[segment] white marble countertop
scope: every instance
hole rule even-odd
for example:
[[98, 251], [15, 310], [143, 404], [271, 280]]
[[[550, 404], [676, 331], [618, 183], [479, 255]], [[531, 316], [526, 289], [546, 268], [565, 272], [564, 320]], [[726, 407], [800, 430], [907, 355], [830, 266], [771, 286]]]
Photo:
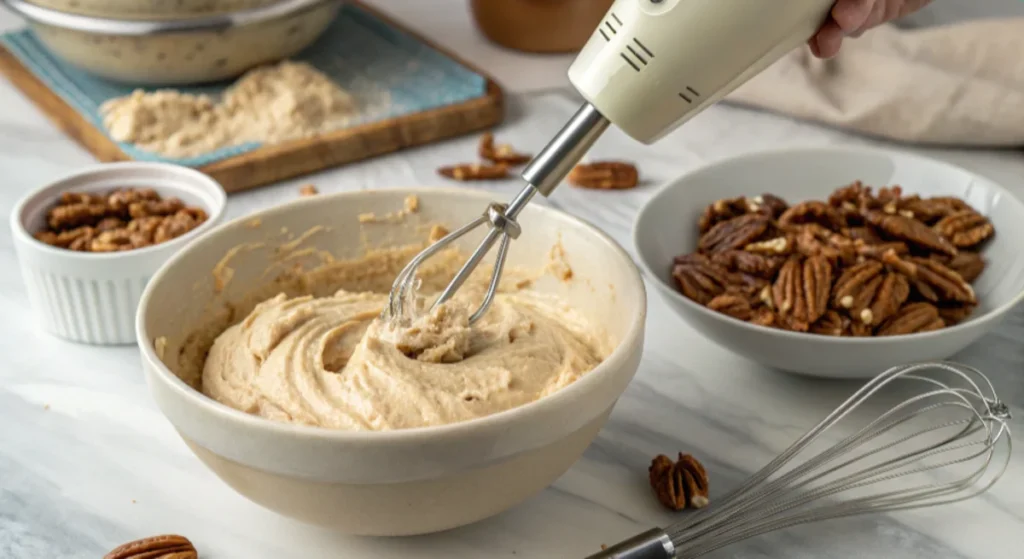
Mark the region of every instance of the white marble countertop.
[[[0, 232], [0, 496], [0, 558], [96, 558], [123, 541], [159, 533], [182, 533], [195, 541], [205, 559], [475, 557], [581, 558], [598, 548], [673, 519], [656, 504], [647, 487], [646, 467], [654, 454], [690, 451], [706, 461], [718, 496], [756, 470], [857, 387], [857, 383], [817, 381], [771, 372], [710, 344], [669, 311], [651, 289], [648, 335], [641, 370], [586, 455], [549, 489], [507, 513], [472, 526], [437, 535], [400, 539], [360, 539], [306, 526], [262, 509], [234, 493], [193, 457], [149, 398], [135, 348], [97, 348], [64, 342], [35, 330], [7, 228]], [[1006, 476], [990, 495], [952, 507], [825, 523], [758, 538], [708, 556], [714, 558], [856, 558], [861, 557], [990, 559], [1012, 555], [1024, 528], [1024, 459], [1019, 452]], [[611, 130], [595, 147], [593, 156], [637, 160], [646, 183], [634, 191], [610, 193], [561, 188], [549, 202], [604, 229], [627, 248], [633, 216], [658, 183], [711, 160], [755, 150], [789, 145], [870, 143], [863, 139], [761, 113], [719, 105], [653, 147], [642, 147]], [[91, 157], [67, 138], [6, 82], [0, 82], [0, 208], [8, 210], [25, 191], [92, 162]], [[440, 183], [433, 169], [473, 154], [475, 138], [465, 138], [374, 160], [238, 195], [229, 200], [228, 217], [240, 216], [295, 197], [300, 184], [312, 181], [324, 192]], [[986, 371], [1018, 417], [1012, 426], [1024, 433], [1024, 309], [1017, 309], [1003, 326], [957, 357]], [[500, 138], [524, 149], [537, 149], [571, 114], [578, 102], [565, 91], [512, 98], [508, 123], [499, 130]], [[1017, 152], [914, 150], [977, 170], [1024, 197], [1024, 154]], [[519, 187], [514, 183], [485, 186], [503, 200]]]

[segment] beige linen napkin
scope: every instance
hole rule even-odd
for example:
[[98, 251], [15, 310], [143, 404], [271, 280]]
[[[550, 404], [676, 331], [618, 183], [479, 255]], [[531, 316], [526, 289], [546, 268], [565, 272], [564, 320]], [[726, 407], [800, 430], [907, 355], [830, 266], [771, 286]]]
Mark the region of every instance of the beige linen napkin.
[[797, 49], [726, 98], [729, 102], [761, 108], [866, 134], [915, 143], [972, 146], [1024, 146], [1024, 17], [975, 21], [925, 29], [900, 29], [891, 25], [880, 27], [856, 39], [846, 40], [838, 57], [827, 61], [814, 58], [806, 48]]

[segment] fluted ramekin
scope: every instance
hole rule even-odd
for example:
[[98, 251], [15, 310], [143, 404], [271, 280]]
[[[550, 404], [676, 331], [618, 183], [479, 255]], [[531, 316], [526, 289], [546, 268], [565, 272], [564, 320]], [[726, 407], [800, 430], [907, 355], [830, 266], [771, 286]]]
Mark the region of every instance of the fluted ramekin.
[[[143, 290], [150, 278], [164, 262], [187, 244], [220, 221], [226, 202], [226, 195], [219, 183], [199, 171], [171, 164], [131, 162], [96, 165], [64, 177], [25, 196], [16, 206], [11, 215], [12, 236], [30, 301], [42, 330], [72, 341], [97, 345], [120, 345], [135, 343], [135, 315]], [[34, 238], [33, 234], [44, 227], [47, 212], [65, 191], [104, 192], [119, 188], [152, 188], [163, 197], [178, 197], [187, 204], [203, 208], [208, 214], [207, 221], [185, 235], [157, 245], [128, 251], [109, 253], [86, 253], [50, 246]]]

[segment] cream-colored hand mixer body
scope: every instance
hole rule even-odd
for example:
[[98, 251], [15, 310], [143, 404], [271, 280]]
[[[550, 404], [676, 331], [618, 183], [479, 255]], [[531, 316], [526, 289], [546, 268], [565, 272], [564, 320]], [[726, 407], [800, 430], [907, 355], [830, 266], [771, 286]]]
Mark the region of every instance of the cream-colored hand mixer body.
[[477, 227], [489, 224], [491, 228], [479, 247], [433, 304], [438, 305], [449, 299], [497, 242], [498, 248], [490, 291], [470, 320], [474, 323], [487, 311], [495, 292], [509, 246], [519, 233], [516, 217], [535, 195], [549, 196], [611, 123], [642, 144], [654, 143], [810, 38], [827, 18], [834, 0], [617, 0], [569, 69], [570, 82], [587, 101], [524, 170], [521, 177], [528, 183], [509, 204], [491, 204], [480, 218], [455, 231], [423, 251], [397, 276], [386, 313], [394, 320], [402, 321], [408, 311], [405, 305], [415, 284], [416, 269], [423, 261]]

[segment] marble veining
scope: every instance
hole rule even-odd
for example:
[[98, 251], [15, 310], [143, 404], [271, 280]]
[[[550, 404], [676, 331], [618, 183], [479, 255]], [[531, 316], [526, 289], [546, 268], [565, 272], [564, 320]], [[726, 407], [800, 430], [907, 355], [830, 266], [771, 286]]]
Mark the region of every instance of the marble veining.
[[[59, 341], [35, 329], [7, 228], [0, 235], [0, 500], [0, 558], [95, 558], [122, 541], [172, 531], [190, 536], [206, 559], [477, 557], [578, 558], [654, 525], [664, 525], [677, 518], [659, 508], [647, 489], [646, 469], [652, 455], [687, 450], [703, 458], [712, 474], [712, 496], [721, 495], [776, 454], [860, 385], [856, 383], [813, 380], [769, 371], [710, 344], [665, 308], [652, 287], [645, 355], [637, 377], [584, 457], [550, 488], [510, 512], [472, 526], [437, 535], [400, 539], [360, 539], [306, 526], [261, 509], [230, 490], [192, 456], [149, 398], [135, 348], [96, 348]], [[987, 496], [952, 507], [835, 521], [760, 537], [707, 556], [713, 559], [817, 558], [995, 559], [1018, 547], [1024, 524], [1024, 457], [1018, 452], [1002, 482]], [[755, 149], [812, 144], [879, 144], [872, 141], [762, 113], [722, 106], [713, 108], [656, 146], [643, 147], [612, 130], [595, 148], [591, 157], [638, 160], [645, 185], [628, 192], [595, 192], [563, 187], [545, 202], [593, 222], [628, 248], [633, 216], [658, 183], [706, 162]], [[0, 85], [0, 167], [4, 174], [0, 206], [9, 209], [28, 189], [91, 162], [90, 157], [63, 136], [6, 82]], [[358, 164], [230, 197], [227, 217], [239, 216], [297, 197], [299, 185], [312, 181], [324, 192], [442, 183], [434, 168], [473, 156], [476, 138], [468, 137]], [[1024, 434], [1024, 310], [1018, 308], [1002, 327], [957, 357], [986, 371], [1017, 416], [1012, 427]], [[511, 117], [499, 137], [523, 149], [538, 149], [579, 103], [565, 91], [512, 98]], [[1024, 156], [1015, 152], [938, 150], [914, 150], [978, 170], [1024, 197]], [[516, 192], [518, 183], [466, 185], [490, 191], [502, 200]]]

